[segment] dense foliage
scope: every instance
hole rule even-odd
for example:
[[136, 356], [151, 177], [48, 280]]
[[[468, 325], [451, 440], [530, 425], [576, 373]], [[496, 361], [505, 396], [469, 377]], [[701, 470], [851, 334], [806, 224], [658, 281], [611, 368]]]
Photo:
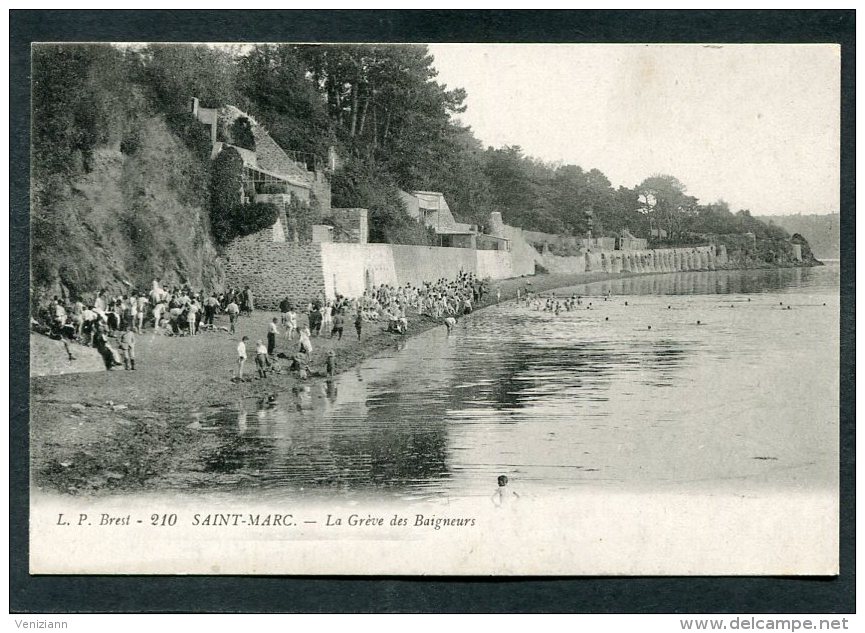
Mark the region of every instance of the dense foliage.
[[211, 229], [217, 242], [221, 244], [226, 244], [236, 235], [234, 218], [235, 210], [241, 203], [241, 193], [242, 185], [241, 170], [243, 163], [241, 156], [234, 148], [227, 148], [218, 155], [213, 161], [211, 169], [210, 192], [210, 217]]
[[278, 208], [274, 205], [269, 203], [260, 203], [255, 202], [243, 205], [237, 205], [233, 210], [231, 217], [232, 237], [241, 237], [252, 234], [273, 226], [277, 219], [279, 212]]

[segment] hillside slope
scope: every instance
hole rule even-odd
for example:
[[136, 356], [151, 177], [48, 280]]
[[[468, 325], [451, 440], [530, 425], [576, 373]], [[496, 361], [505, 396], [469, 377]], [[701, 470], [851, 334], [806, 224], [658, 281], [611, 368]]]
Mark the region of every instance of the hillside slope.
[[136, 120], [130, 141], [100, 146], [93, 151], [88, 171], [78, 171], [70, 175], [56, 174], [43, 181], [34, 180], [32, 201], [34, 218], [31, 268], [33, 300], [40, 300], [50, 295], [85, 296], [100, 287], [121, 291], [130, 287], [148, 288], [153, 277], [161, 277], [166, 284], [186, 282], [195, 287], [210, 287], [221, 283], [222, 275], [208, 229], [206, 174], [190, 151], [170, 130], [161, 115]]

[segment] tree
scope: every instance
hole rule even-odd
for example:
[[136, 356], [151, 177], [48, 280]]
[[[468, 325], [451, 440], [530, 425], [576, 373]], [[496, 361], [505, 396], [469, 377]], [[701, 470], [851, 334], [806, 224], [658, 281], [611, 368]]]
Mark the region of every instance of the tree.
[[493, 205], [502, 212], [505, 221], [518, 225], [525, 224], [531, 215], [531, 210], [535, 203], [535, 193], [532, 181], [528, 175], [521, 148], [517, 146], [507, 146], [500, 149], [488, 148], [485, 157], [484, 172], [491, 185]]
[[434, 237], [425, 226], [409, 216], [399, 195], [399, 190], [395, 184], [387, 179], [387, 174], [377, 170], [372, 160], [353, 159], [346, 162], [343, 169], [332, 178], [332, 193], [334, 207], [361, 207], [369, 210], [369, 238], [371, 242], [431, 245], [435, 244]]
[[125, 133], [126, 118], [123, 114], [128, 104], [136, 102], [123, 52], [109, 45], [34, 45], [32, 66], [33, 78], [33, 151], [34, 169], [38, 171], [69, 174], [89, 170], [92, 152], [98, 146], [115, 142], [119, 145]]
[[217, 108], [236, 102], [237, 93], [235, 89], [236, 59], [233, 50], [202, 45], [176, 44], [151, 44], [144, 50], [143, 57], [148, 81], [153, 91], [153, 97], [159, 109], [169, 116], [175, 116], [188, 112], [192, 96], [199, 98], [201, 107]]
[[308, 69], [299, 55], [295, 46], [285, 44], [267, 45], [254, 46], [238, 60], [237, 85], [242, 107], [266, 126], [273, 139], [284, 148], [324, 156], [329, 146], [336, 142], [325, 105], [316, 83], [308, 74]]
[[684, 184], [674, 177], [670, 175], [657, 174], [646, 179], [637, 187], [638, 207], [639, 212], [646, 216], [652, 228], [666, 228], [669, 240], [681, 237], [688, 221], [696, 213], [697, 199], [685, 194], [686, 189]]

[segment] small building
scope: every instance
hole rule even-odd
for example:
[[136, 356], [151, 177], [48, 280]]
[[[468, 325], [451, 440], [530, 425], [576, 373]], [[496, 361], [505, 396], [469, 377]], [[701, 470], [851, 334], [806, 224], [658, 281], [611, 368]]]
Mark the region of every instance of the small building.
[[477, 237], [480, 232], [477, 225], [457, 222], [454, 217], [442, 193], [430, 191], [414, 191], [410, 192], [400, 191], [400, 196], [405, 205], [407, 213], [415, 220], [434, 230], [438, 239], [438, 246], [462, 248], [477, 248]]

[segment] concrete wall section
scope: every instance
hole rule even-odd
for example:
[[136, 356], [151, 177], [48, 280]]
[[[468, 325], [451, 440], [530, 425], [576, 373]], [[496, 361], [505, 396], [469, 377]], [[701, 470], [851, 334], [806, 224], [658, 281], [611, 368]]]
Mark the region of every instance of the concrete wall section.
[[325, 292], [328, 299], [340, 294], [347, 296], [361, 296], [366, 289], [384, 284], [395, 285], [399, 284], [391, 244], [367, 244], [331, 243], [320, 245], [322, 250], [322, 273]]
[[442, 277], [450, 279], [456, 278], [460, 272], [477, 272], [477, 251], [470, 249], [456, 248], [392, 245], [394, 263], [399, 284], [411, 283], [418, 286], [425, 281], [434, 281]]
[[476, 251], [477, 261], [476, 275], [483, 279], [488, 277], [492, 279], [504, 279], [516, 276], [513, 271], [512, 260], [510, 253], [506, 251], [490, 250]]
[[507, 251], [477, 251], [468, 249], [380, 244], [356, 244], [325, 243], [315, 245], [321, 249], [321, 273], [325, 295], [332, 298], [337, 294], [349, 296], [359, 296], [367, 289], [384, 284], [397, 286], [406, 284], [419, 285], [442, 278], [452, 279], [464, 272], [471, 272], [482, 278], [502, 279], [514, 276], [511, 253]]

